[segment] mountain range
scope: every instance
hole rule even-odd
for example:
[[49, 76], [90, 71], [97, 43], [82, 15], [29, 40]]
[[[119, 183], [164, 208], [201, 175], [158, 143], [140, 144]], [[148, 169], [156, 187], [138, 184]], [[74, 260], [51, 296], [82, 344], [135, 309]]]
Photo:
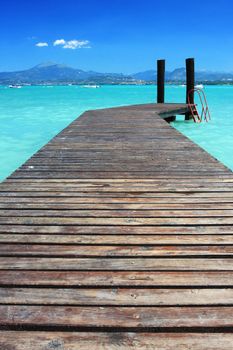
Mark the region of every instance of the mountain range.
[[[195, 73], [196, 81], [200, 82], [204, 82], [206, 81], [210, 82], [219, 81], [233, 81], [233, 73], [220, 72], [206, 71], [196, 71]], [[179, 68], [172, 71], [167, 71], [166, 74], [166, 81], [177, 82], [181, 82], [181, 81], [185, 82], [186, 78], [186, 69], [184, 68]], [[156, 80], [157, 78], [157, 72], [154, 70], [147, 70], [149, 71], [140, 72], [133, 75], [134, 79], [141, 79], [147, 81]]]
[[[53, 83], [75, 83], [79, 84], [84, 83], [119, 84], [136, 83], [142, 82], [151, 83], [155, 83], [157, 76], [157, 72], [154, 70], [149, 70], [128, 75], [116, 73], [101, 73], [93, 71], [86, 71], [51, 62], [39, 64], [31, 69], [13, 72], [0, 72], [0, 84], [24, 84]], [[202, 71], [196, 71], [196, 82], [202, 82], [233, 82], [233, 73]], [[166, 71], [166, 81], [171, 82], [185, 82], [186, 76], [185, 68], [179, 68], [172, 71]]]

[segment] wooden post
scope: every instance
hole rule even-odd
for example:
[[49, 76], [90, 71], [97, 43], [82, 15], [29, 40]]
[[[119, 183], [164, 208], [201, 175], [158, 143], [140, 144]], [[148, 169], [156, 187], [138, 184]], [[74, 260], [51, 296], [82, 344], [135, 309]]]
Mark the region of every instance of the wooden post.
[[[165, 60], [157, 60], [157, 103], [164, 103], [165, 101]], [[175, 116], [172, 116], [165, 118], [166, 121], [170, 123], [170, 122], [175, 121], [176, 117]]]
[[[190, 97], [190, 101], [193, 105], [194, 103], [194, 92], [191, 92], [189, 95], [189, 91], [193, 90], [195, 86], [195, 67], [194, 58], [189, 58], [187, 59], [186, 60], [186, 103], [188, 103], [188, 94]], [[190, 112], [185, 114], [185, 120], [190, 120], [192, 117]]]
[[164, 99], [165, 91], [164, 87], [165, 81], [165, 60], [157, 60], [157, 103], [164, 103]]

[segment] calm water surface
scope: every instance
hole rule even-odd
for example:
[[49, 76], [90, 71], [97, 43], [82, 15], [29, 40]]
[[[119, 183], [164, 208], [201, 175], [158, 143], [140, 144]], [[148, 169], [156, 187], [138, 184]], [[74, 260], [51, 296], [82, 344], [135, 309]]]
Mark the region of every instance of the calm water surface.
[[[155, 102], [155, 86], [104, 86], [99, 89], [88, 89], [76, 86], [40, 87], [24, 87], [20, 89], [11, 89], [0, 86], [0, 181], [6, 177], [52, 138], [56, 134], [86, 110], [139, 103]], [[172, 125], [233, 170], [233, 86], [206, 86], [205, 90], [209, 102], [212, 118], [210, 123], [195, 124], [191, 122], [184, 122], [182, 117]], [[185, 102], [185, 87], [169, 86], [166, 89], [166, 102]]]

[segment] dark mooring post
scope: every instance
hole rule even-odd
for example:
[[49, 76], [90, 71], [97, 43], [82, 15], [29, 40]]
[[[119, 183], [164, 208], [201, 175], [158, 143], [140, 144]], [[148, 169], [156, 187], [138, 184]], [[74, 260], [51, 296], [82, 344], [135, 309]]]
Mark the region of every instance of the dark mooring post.
[[[157, 103], [164, 103], [165, 101], [165, 60], [157, 60]], [[168, 122], [171, 122], [175, 120], [176, 118], [175, 116], [171, 116], [164, 119]]]
[[165, 60], [157, 60], [157, 103], [164, 103], [165, 90], [164, 86], [165, 82]]
[[[187, 59], [186, 60], [186, 103], [188, 103], [188, 95], [189, 97], [190, 101], [193, 105], [194, 103], [194, 93], [192, 90], [194, 89], [195, 85], [195, 67], [194, 58], [189, 58]], [[192, 118], [191, 115], [190, 111], [189, 113], [186, 113], [185, 118], [185, 120], [188, 120]]]

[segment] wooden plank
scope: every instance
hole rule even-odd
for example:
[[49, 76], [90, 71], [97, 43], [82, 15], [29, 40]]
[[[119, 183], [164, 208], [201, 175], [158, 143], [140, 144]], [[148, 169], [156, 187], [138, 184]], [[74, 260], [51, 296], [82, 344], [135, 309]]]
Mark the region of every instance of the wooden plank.
[[[41, 257], [135, 257], [139, 256], [144, 257], [165, 257], [194, 256], [198, 257], [207, 256], [226, 256], [233, 257], [233, 244], [228, 246], [224, 245], [197, 245], [193, 246], [185, 245], [175, 245], [171, 246], [165, 245], [161, 246], [151, 245], [146, 245], [146, 236], [144, 236], [144, 245], [142, 241], [140, 246], [130, 245], [125, 241], [125, 246], [113, 245], [103, 245], [86, 245], [41, 244], [29, 244], [29, 240], [26, 244], [0, 244], [0, 257], [7, 256], [12, 257], [16, 256]], [[183, 244], [182, 239], [180, 239], [180, 244]]]
[[180, 271], [184, 270], [189, 271], [207, 271], [211, 270], [220, 271], [233, 271], [232, 258], [207, 258], [209, 259], [201, 258], [166, 258], [44, 258], [27, 258], [23, 257], [19, 258], [5, 257], [0, 257], [0, 269], [11, 270], [17, 269], [28, 270], [62, 270], [60, 271], [71, 270], [75, 271], [82, 270], [88, 270], [93, 271], [97, 270], [108, 271], [164, 271], [169, 270]]
[[176, 192], [156, 192], [158, 193], [150, 192], [143, 192], [143, 191], [131, 193], [126, 192], [114, 193], [115, 192], [108, 193], [98, 192], [92, 193], [84, 192], [48, 191], [44, 191], [40, 191], [30, 192], [25, 191], [13, 192], [10, 191], [0, 192], [0, 198], [1, 200], [8, 197], [21, 198], [27, 198], [25, 197], [33, 198], [43, 198], [43, 197], [52, 199], [56, 198], [65, 198], [75, 200], [80, 197], [84, 203], [85, 199], [91, 198], [94, 202], [95, 199], [104, 200], [104, 198], [111, 202], [111, 200], [124, 202], [124, 199], [133, 201], [138, 202], [142, 201], [155, 202], [161, 202], [165, 200], [165, 202], [175, 202], [184, 200], [184, 202], [201, 201], [207, 203], [210, 201], [218, 202], [219, 200], [232, 202], [233, 198], [233, 192], [199, 192], [191, 191], [174, 193]]
[[34, 223], [30, 226], [28, 222], [20, 225], [11, 222], [7, 225], [0, 225], [0, 233], [14, 233], [18, 234], [22, 233], [39, 234], [60, 234], [67, 235], [65, 234], [76, 235], [134, 235], [165, 235], [174, 235], [220, 235], [224, 238], [225, 235], [230, 235], [229, 238], [233, 233], [233, 225], [220, 225], [195, 225], [195, 222], [193, 225], [181, 226], [177, 225], [147, 226], [129, 226], [125, 225], [117, 226], [111, 224], [109, 225], [98, 225], [100, 226], [90, 225], [86, 226], [80, 225], [71, 225], [67, 226], [63, 225], [37, 225]]
[[200, 225], [233, 225], [233, 217], [169, 217], [142, 218], [134, 217], [124, 217], [120, 218], [104, 217], [50, 217], [32, 217], [28, 216], [20, 217], [21, 216], [11, 217], [7, 216], [5, 217], [0, 217], [0, 224], [5, 224], [23, 225], [27, 224], [36, 225], [88, 225], [86, 226], [98, 225], [103, 226], [101, 225], [123, 226], [121, 225], [131, 226], [138, 225], [143, 226], [152, 225], [156, 226], [165, 225]]
[[57, 210], [94, 210], [132, 210], [162, 210], [166, 209], [175, 210], [180, 210], [185, 211], [185, 214], [187, 214], [186, 210], [190, 211], [192, 207], [195, 213], [195, 210], [203, 210], [203, 214], [205, 211], [204, 210], [218, 210], [216, 211], [225, 210], [232, 210], [233, 203], [168, 203], [128, 203], [76, 203], [65, 203], [53, 201], [40, 201], [36, 200], [33, 202], [18, 202], [18, 199], [16, 204], [14, 201], [0, 203], [0, 209], [15, 209], [26, 210], [30, 209]]
[[0, 270], [0, 286], [34, 286], [79, 287], [85, 286], [94, 287], [120, 287], [142, 287], [140, 286], [149, 287], [162, 286], [167, 288], [172, 287], [233, 287], [233, 271], [171, 271], [88, 271], [37, 271], [17, 270], [13, 271], [9, 270], [6, 271]]
[[125, 350], [131, 349], [148, 350], [173, 350], [177, 349], [188, 350], [190, 349], [195, 350], [232, 350], [233, 334], [220, 332], [216, 333], [145, 333], [109, 332], [105, 333], [101, 332], [97, 333], [93, 332], [28, 332], [0, 331], [0, 347], [5, 350], [26, 350], [30, 349], [37, 350], [43, 350], [54, 349], [61, 350], [65, 349], [74, 350], [105, 349], [114, 350], [118, 349]]
[[185, 218], [199, 218], [206, 217], [215, 218], [220, 217], [229, 218], [233, 218], [233, 209], [217, 209], [211, 210], [205, 209], [201, 210], [189, 209], [182, 210], [178, 209], [168, 210], [170, 209], [162, 210], [157, 209], [155, 210], [151, 210], [149, 209], [145, 210], [141, 209], [137, 210], [120, 209], [114, 210], [98, 210], [94, 209], [90, 210], [84, 209], [80, 210], [76, 209], [72, 209], [68, 210], [63, 208], [59, 210], [53, 209], [48, 210], [38, 209], [22, 209], [18, 210], [10, 209], [11, 210], [3, 209], [0, 212], [0, 217], [38, 217], [45, 218], [49, 217], [66, 218], [70, 217], [73, 218], [112, 218], [110, 219], [119, 218]]
[[[194, 193], [203, 192], [233, 192], [233, 185], [224, 183], [217, 186], [216, 185], [203, 187], [205, 186], [192, 185], [188, 186], [188, 185], [181, 186], [177, 185], [174, 189], [174, 184], [168, 185], [146, 186], [116, 186], [118, 187], [110, 186], [103, 187], [99, 186], [89, 186], [79, 185], [77, 186], [73, 184], [72, 185], [66, 184], [48, 184], [40, 184], [40, 189], [45, 192], [60, 192], [64, 191], [64, 189], [68, 192], [80, 192], [80, 190], [83, 192], [93, 193], [97, 192], [106, 193], [111, 192], [117, 193], [121, 193], [128, 192], [126, 193], [142, 192], [157, 193], [166, 192], [170, 193], [189, 192], [196, 192]], [[29, 184], [22, 186], [16, 184], [14, 185], [8, 184], [1, 187], [2, 193], [6, 188], [6, 191], [19, 192], [38, 192], [38, 184], [33, 185]]]
[[109, 329], [114, 328], [137, 328], [141, 329], [154, 328], [162, 329], [171, 328], [200, 328], [213, 327], [222, 329], [226, 328], [233, 327], [233, 307], [215, 307], [211, 306], [207, 307], [117, 307], [111, 307], [63, 306], [32, 306], [10, 305], [0, 305], [0, 324], [7, 326], [17, 325], [20, 326], [39, 326], [48, 327], [52, 325], [61, 327], [68, 330], [70, 326], [76, 329], [82, 327], [94, 327], [101, 329], [103, 326]]
[[[18, 170], [18, 172], [11, 175], [11, 179], [20, 179], [25, 178], [36, 179], [40, 178], [43, 179], [51, 179], [55, 178], [58, 179], [62, 179], [65, 177], [68, 179], [74, 179], [78, 177], [81, 178], [91, 177], [96, 178], [104, 178], [108, 177], [117, 178], [122, 178], [122, 179], [126, 177], [131, 178], [136, 178], [140, 177], [153, 178], [158, 176], [162, 172], [158, 170], [152, 171], [142, 171], [132, 170], [131, 172], [115, 171], [104, 171], [100, 169], [97, 171], [92, 170], [83, 168], [82, 170], [76, 171], [60, 171], [56, 170], [52, 171], [22, 171]], [[199, 177], [200, 169], [195, 171], [191, 170], [195, 167], [193, 167], [188, 170], [186, 169], [178, 171], [167, 169], [166, 172], [169, 172], [169, 178], [176, 176], [182, 175], [187, 178], [190, 174], [195, 175]], [[219, 175], [223, 175], [225, 171], [220, 171], [218, 172], [205, 170], [207, 171], [202, 171], [203, 175], [213, 176], [215, 177]], [[163, 177], [166, 177], [165, 173]]]
[[[9, 244], [18, 243], [22, 244], [24, 243], [28, 245], [27, 251], [27, 255], [32, 252], [30, 244], [49, 244], [56, 245], [54, 244], [64, 245], [68, 252], [67, 245], [78, 244], [87, 245], [92, 245], [92, 249], [90, 249], [94, 254], [95, 245], [121, 245], [130, 246], [128, 245], [146, 246], [146, 248], [141, 248], [142, 252], [147, 253], [147, 244], [152, 246], [157, 245], [184, 245], [184, 248], [172, 248], [171, 255], [180, 254], [190, 248], [188, 253], [198, 251], [199, 245], [206, 245], [202, 249], [200, 246], [199, 254], [203, 254], [202, 251], [215, 252], [217, 251], [222, 254], [225, 255], [231, 254], [233, 242], [233, 235], [219, 234], [221, 235], [204, 235], [206, 234], [198, 235], [184, 235], [186, 234], [178, 235], [135, 235], [131, 234], [111, 235], [104, 234], [104, 235], [97, 234], [79, 235], [60, 234], [58, 235], [51, 232], [50, 234], [39, 235], [37, 234], [14, 234], [12, 233], [8, 234], [0, 233], [0, 243], [11, 243]], [[8, 255], [7, 251], [3, 247], [4, 251], [2, 251], [2, 255]], [[50, 245], [51, 252], [55, 249]], [[23, 246], [18, 248], [23, 251]], [[193, 248], [188, 245], [196, 245]], [[211, 247], [215, 244], [215, 249]], [[148, 247], [149, 253], [150, 251], [150, 247]], [[85, 252], [85, 248], [83, 248], [83, 252]]]
[[47, 288], [0, 288], [0, 296], [1, 304], [13, 305], [17, 304], [50, 305], [70, 305], [79, 306], [83, 305], [128, 306], [171, 306], [194, 305], [233, 305], [233, 288], [224, 288], [215, 289], [211, 288], [201, 289], [196, 288], [190, 289], [168, 289], [130, 288], [113, 288], [109, 289], [99, 288], [92, 289], [78, 288], [61, 289]]
[[[104, 179], [65, 179], [67, 178], [62, 179], [63, 184], [69, 183], [67, 184], [98, 185], [96, 184], [103, 185], [120, 185], [124, 184], [140, 186], [160, 183], [164, 183], [169, 184], [171, 180], [167, 179], [162, 179], [158, 177], [154, 179], [141, 178], [135, 179], [127, 179], [129, 178], [121, 179], [114, 179], [110, 178]], [[192, 176], [188, 178], [174, 178], [172, 183], [179, 183], [177, 184], [188, 183], [208, 184], [211, 183], [233, 183], [233, 174], [228, 174], [228, 175], [221, 177], [212, 178], [207, 176], [203, 178], [201, 176], [194, 179]], [[15, 183], [24, 184], [33, 184], [38, 183], [36, 184], [51, 183], [60, 183], [61, 179], [47, 179], [46, 181], [42, 179], [14, 179], [14, 180], [9, 177], [2, 183], [17, 184]], [[32, 159], [39, 153], [37, 153], [30, 159]], [[53, 154], [48, 157], [54, 157]], [[75, 151], [75, 153], [79, 151]]]

